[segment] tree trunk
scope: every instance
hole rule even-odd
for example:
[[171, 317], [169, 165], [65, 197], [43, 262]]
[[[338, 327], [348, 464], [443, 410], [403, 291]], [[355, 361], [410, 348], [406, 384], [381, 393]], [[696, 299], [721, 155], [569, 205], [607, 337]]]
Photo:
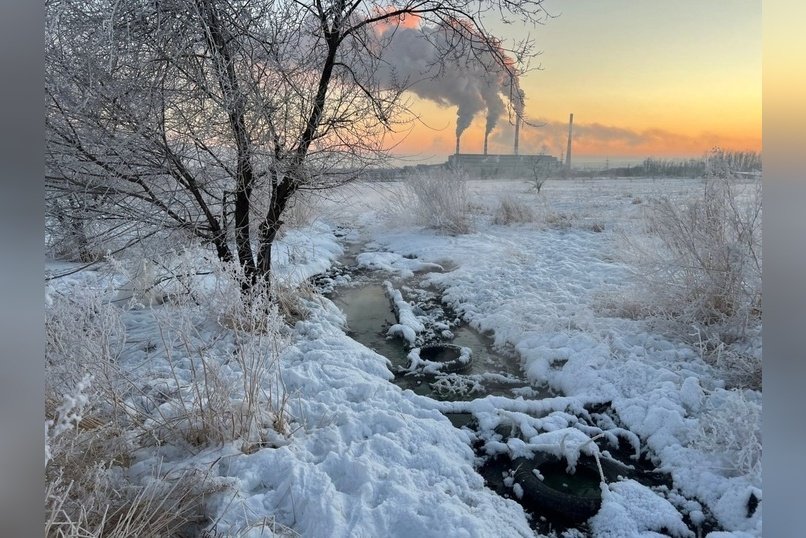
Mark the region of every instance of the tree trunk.
[[260, 243], [258, 249], [258, 258], [256, 271], [268, 281], [270, 277], [272, 260], [271, 249], [279, 230], [283, 223], [281, 217], [289, 200], [304, 180], [304, 173], [303, 164], [322, 117], [327, 93], [334, 66], [340, 38], [339, 34], [334, 32], [326, 32], [326, 38], [329, 49], [324, 63], [312, 109], [304, 130], [300, 138], [300, 143], [292, 159], [292, 164], [289, 171], [278, 181], [274, 185], [269, 209], [261, 225]]
[[235, 204], [235, 239], [238, 257], [248, 282], [257, 277], [257, 270], [251, 245], [250, 226], [250, 212], [251, 198], [254, 180], [254, 174], [251, 161], [252, 150], [245, 120], [245, 98], [241, 91], [228, 41], [214, 5], [208, 0], [196, 0], [199, 11], [204, 16], [208, 31], [207, 38], [209, 46], [215, 52], [218, 81], [228, 109], [227, 113], [237, 152]]
[[271, 249], [279, 230], [283, 223], [281, 218], [290, 197], [296, 189], [293, 185], [290, 177], [285, 177], [273, 190], [269, 209], [265, 218], [261, 225], [260, 243], [258, 251], [258, 256], [257, 271], [268, 281], [270, 277], [272, 260], [271, 253]]

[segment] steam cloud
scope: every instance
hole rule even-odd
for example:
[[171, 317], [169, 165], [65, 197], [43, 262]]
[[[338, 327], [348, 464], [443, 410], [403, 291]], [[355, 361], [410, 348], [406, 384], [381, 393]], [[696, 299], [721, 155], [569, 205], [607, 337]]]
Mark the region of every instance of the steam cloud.
[[382, 36], [390, 41], [384, 53], [384, 64], [377, 74], [384, 83], [403, 86], [422, 98], [430, 100], [444, 106], [457, 106], [456, 134], [457, 138], [468, 128], [476, 115], [486, 108], [485, 136], [492, 132], [506, 108], [502, 95], [512, 97], [511, 103], [517, 117], [521, 116], [523, 109], [523, 93], [518, 84], [518, 79], [514, 78], [489, 55], [478, 58], [469, 54], [455, 53], [441, 64], [440, 50], [449, 49], [445, 32], [435, 27], [412, 28], [408, 27], [389, 27]]

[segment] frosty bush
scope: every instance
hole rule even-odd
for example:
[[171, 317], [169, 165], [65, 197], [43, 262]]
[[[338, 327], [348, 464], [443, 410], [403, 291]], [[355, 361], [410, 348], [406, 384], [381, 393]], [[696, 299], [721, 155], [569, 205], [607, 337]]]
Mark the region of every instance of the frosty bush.
[[[286, 433], [286, 411], [287, 397], [282, 380], [279, 357], [286, 341], [279, 333], [282, 322], [278, 310], [274, 308], [262, 314], [268, 319], [261, 323], [261, 332], [253, 333], [236, 330], [215, 338], [229, 338], [232, 342], [231, 355], [225, 359], [207, 350], [210, 338], [196, 331], [184, 320], [180, 322], [161, 319], [161, 331], [170, 374], [162, 382], [171, 388], [171, 399], [160, 404], [161, 390], [147, 396], [153, 401], [147, 406], [153, 409], [145, 424], [156, 438], [173, 443], [185, 442], [195, 446], [203, 446], [237, 440], [242, 450], [247, 452], [266, 443], [277, 435]], [[176, 345], [179, 351], [170, 351]]]
[[650, 231], [659, 237], [670, 258], [662, 279], [675, 293], [670, 306], [691, 320], [706, 325], [731, 318], [742, 323], [736, 330], [742, 330], [745, 322], [761, 314], [761, 207], [760, 186], [751, 186], [752, 191], [745, 192], [723, 180], [713, 180], [706, 183], [701, 198], [695, 199], [681, 207], [669, 198], [656, 199], [647, 215]]
[[[158, 413], [151, 413], [148, 424], [154, 428], [156, 437], [172, 441], [183, 440], [196, 446], [238, 440], [243, 450], [247, 451], [266, 442], [268, 437], [286, 433], [286, 411], [287, 397], [281, 376], [280, 355], [288, 343], [283, 315], [295, 304], [291, 298], [284, 299], [283, 311], [277, 298], [282, 287], [262, 281], [244, 287], [245, 275], [237, 263], [225, 263], [211, 256], [203, 261], [206, 271], [198, 271], [198, 259], [187, 257], [174, 269], [179, 274], [192, 275], [194, 271], [206, 273], [189, 288], [189, 293], [172, 296], [171, 308], [153, 312], [170, 373], [164, 381], [172, 387], [172, 400], [164, 403], [154, 402]], [[229, 341], [229, 353], [222, 357], [222, 350], [215, 345], [218, 340]], [[212, 313], [217, 325], [215, 329], [203, 322]], [[159, 398], [159, 391], [150, 398]]]
[[[159, 261], [166, 300], [159, 308], [145, 308], [130, 301], [110, 304], [103, 291], [77, 286], [66, 295], [51, 287], [47, 295], [46, 507], [48, 536], [172, 536], [187, 525], [197, 525], [204, 517], [204, 495], [220, 488], [201, 463], [163, 469], [157, 457], [138, 462], [138, 475], [131, 474], [132, 457], [167, 447], [173, 452], [197, 453], [197, 449], [234, 441], [246, 452], [280, 441], [288, 432], [287, 395], [281, 375], [280, 356], [287, 343], [287, 326], [267, 284], [243, 288], [241, 267], [201, 258], [189, 252], [172, 261]], [[127, 335], [121, 316], [127, 307], [134, 324], [135, 332]]]
[[[531, 189], [539, 194], [546, 181], [553, 172], [556, 172], [556, 167], [549, 163], [548, 160], [542, 158], [537, 160], [533, 160], [530, 166], [531, 175], [529, 181]], [[545, 150], [541, 152], [541, 156], [545, 154]]]
[[469, 194], [466, 175], [462, 171], [454, 170], [446, 170], [438, 172], [418, 173], [409, 177], [405, 183], [411, 208], [419, 223], [449, 234], [462, 234], [470, 232], [472, 227], [469, 205]]
[[50, 289], [46, 311], [46, 406], [45, 439], [46, 457], [45, 536], [151, 536], [172, 534], [185, 525], [203, 517], [202, 508], [204, 480], [192, 471], [170, 471], [155, 469], [152, 476], [138, 478], [126, 475], [141, 434], [128, 410], [125, 397], [125, 377], [117, 364], [118, 354], [123, 342], [123, 328], [117, 308], [104, 302], [99, 291], [80, 288], [67, 297]]
[[[46, 369], [46, 410], [52, 414], [67, 395], [77, 394], [88, 378], [94, 378], [97, 387], [106, 387], [114, 383], [116, 369], [115, 362], [121, 347], [124, 333], [119, 311], [116, 307], [103, 301], [101, 291], [80, 288], [68, 296], [53, 290], [48, 293], [48, 304], [45, 312], [46, 347], [45, 351]], [[99, 409], [95, 400], [87, 411], [109, 415], [110, 409]]]
[[[761, 242], [761, 225], [762, 209], [760, 183], [746, 184], [731, 183], [726, 179], [710, 179], [705, 182], [701, 195], [682, 204], [668, 197], [653, 200], [648, 206], [646, 217], [649, 231], [659, 243], [639, 248], [639, 269], [654, 311], [681, 324], [690, 335], [690, 327], [695, 327], [696, 342], [702, 345], [706, 358], [716, 362], [716, 352], [752, 335], [761, 322], [762, 304], [761, 280], [762, 272]], [[723, 353], [721, 357], [722, 366], [731, 368], [730, 357], [740, 358], [738, 354]], [[746, 354], [741, 357], [744, 362], [749, 358]], [[737, 365], [746, 370], [748, 364]]]
[[45, 537], [70, 537], [103, 536], [116, 537], [173, 535], [187, 525], [202, 522], [205, 518], [204, 509], [204, 495], [212, 491], [204, 476], [193, 470], [167, 471], [157, 468], [152, 475], [141, 477], [128, 476], [127, 468], [134, 448], [122, 440], [120, 431], [110, 424], [91, 422], [85, 423], [81, 416], [82, 406], [89, 403], [88, 395], [81, 392], [87, 387], [81, 387], [74, 396], [67, 395], [59, 411], [69, 408], [68, 414], [58, 413], [48, 424], [46, 435], [46, 447]]
[[494, 224], [501, 224], [506, 225], [514, 223], [522, 223], [533, 222], [536, 217], [534, 209], [522, 201], [511, 195], [506, 195], [500, 198], [499, 204], [495, 212], [493, 220]]
[[699, 425], [693, 442], [693, 446], [723, 458], [724, 464], [734, 472], [743, 475], [749, 475], [760, 484], [762, 459], [761, 418], [762, 408], [760, 401], [745, 390], [728, 390], [718, 389], [708, 397], [699, 420]]

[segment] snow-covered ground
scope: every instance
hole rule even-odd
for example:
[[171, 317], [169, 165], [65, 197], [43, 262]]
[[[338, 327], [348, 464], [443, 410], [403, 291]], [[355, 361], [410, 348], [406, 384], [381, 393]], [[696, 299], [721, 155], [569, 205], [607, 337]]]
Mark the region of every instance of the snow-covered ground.
[[[731, 446], [697, 442], [706, 418], [737, 399], [693, 348], [676, 338], [656, 332], [646, 320], [614, 317], [610, 307], [631, 290], [630, 272], [619, 256], [623, 233], [639, 233], [642, 202], [660, 193], [682, 198], [699, 187], [701, 180], [548, 181], [538, 196], [519, 181], [471, 182], [475, 232], [451, 237], [418, 226], [400, 206], [400, 184], [350, 185], [319, 206], [321, 216], [312, 226], [288, 233], [280, 245], [279, 275], [298, 281], [325, 270], [341, 256], [345, 239], [360, 247], [357, 263], [393, 279], [409, 277], [415, 271], [427, 273], [425, 282], [443, 290], [443, 300], [470, 325], [491, 335], [496, 345], [517, 352], [527, 378], [536, 385], [548, 385], [563, 396], [541, 400], [488, 396], [471, 401], [439, 402], [393, 385], [388, 360], [345, 335], [346, 319], [329, 299], [309, 297], [303, 301], [309, 314], [284, 333], [277, 366], [287, 400], [288, 427], [252, 451], [230, 442], [191, 454], [163, 447], [140, 451], [132, 469], [145, 468], [158, 457], [206, 468], [227, 488], [209, 503], [216, 535], [267, 536], [293, 531], [303, 536], [534, 536], [533, 526], [519, 504], [485, 487], [471, 443], [482, 439], [486, 452], [522, 456], [541, 450], [561, 452], [572, 462], [582, 453], [605, 453], [587, 440], [599, 433], [633, 452], [648, 451], [658, 468], [671, 474], [673, 488], [650, 488], [628, 479], [604, 489], [602, 510], [590, 521], [589, 531], [596, 537], [694, 536], [681, 517], [696, 525], [709, 513], [726, 533], [712, 536], [761, 536], [762, 504], [749, 513], [750, 496], [761, 499], [761, 470], [737, 466]], [[153, 307], [120, 310], [128, 334], [122, 359], [144, 386], [185, 390], [197, 360], [186, 345], [171, 346], [159, 331], [175, 306], [169, 302]], [[200, 349], [231, 378], [243, 373], [228, 362], [235, 342], [217, 316], [201, 307], [191, 317]], [[534, 223], [494, 225], [491, 218], [498, 199], [508, 194], [536, 207], [539, 216]], [[71, 293], [71, 287], [109, 285], [98, 273], [87, 271], [52, 281], [47, 294]], [[443, 412], [473, 412], [481, 432], [454, 428]], [[760, 411], [761, 393], [741, 391], [741, 405]], [[521, 436], [504, 439], [494, 433], [498, 425], [516, 426]], [[611, 411], [594, 416], [585, 409], [606, 403]], [[400, 305], [410, 317], [403, 326], [414, 326], [417, 317]]]

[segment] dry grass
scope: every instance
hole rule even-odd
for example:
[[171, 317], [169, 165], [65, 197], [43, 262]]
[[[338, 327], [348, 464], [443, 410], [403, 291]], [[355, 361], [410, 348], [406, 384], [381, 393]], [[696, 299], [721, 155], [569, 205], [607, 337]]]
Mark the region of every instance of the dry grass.
[[[248, 296], [241, 293], [239, 280], [228, 277], [222, 267], [213, 287], [185, 287], [186, 293], [174, 293], [162, 307], [153, 309], [123, 302], [123, 308], [139, 308], [138, 323], [150, 323], [160, 336], [153, 342], [127, 342], [121, 308], [105, 300], [100, 291], [77, 289], [68, 296], [51, 292], [46, 310], [47, 364], [46, 430], [47, 536], [152, 536], [185, 535], [187, 528], [199, 530], [205, 521], [205, 496], [222, 488], [199, 467], [150, 468], [149, 476], [131, 474], [134, 454], [168, 447], [190, 455], [204, 448], [235, 440], [245, 453], [276, 442], [289, 433], [288, 397], [281, 374], [280, 356], [287, 343], [285, 316], [301, 315], [303, 304], [295, 301], [292, 290], [283, 290], [282, 310], [267, 287], [255, 287]], [[121, 349], [148, 349], [145, 360], [125, 366], [120, 362]], [[218, 312], [218, 330], [209, 312]]]
[[206, 520], [204, 506], [207, 495], [214, 493], [216, 488], [210, 488], [205, 477], [194, 471], [184, 471], [172, 473], [160, 473], [139, 483], [125, 480], [119, 467], [98, 463], [81, 468], [78, 462], [71, 462], [70, 469], [83, 471], [78, 479], [69, 480], [61, 476], [48, 477], [45, 504], [46, 512], [45, 537], [98, 537], [175, 536], [190, 535], [191, 529], [202, 525]]
[[669, 198], [662, 198], [655, 201], [647, 215], [649, 231], [660, 239], [671, 259], [667, 267], [665, 278], [679, 296], [675, 305], [685, 311], [685, 315], [692, 321], [708, 324], [736, 317], [750, 317], [760, 313], [761, 301], [761, 208], [760, 185], [745, 202], [737, 188], [724, 180], [713, 180], [706, 183], [701, 197], [691, 201], [682, 207]]
[[728, 471], [752, 477], [760, 483], [761, 477], [762, 455], [761, 420], [762, 407], [760, 401], [750, 398], [744, 390], [726, 390], [718, 389], [708, 396], [702, 413], [699, 418], [699, 426], [693, 441], [695, 447], [721, 457]]
[[469, 203], [469, 193], [466, 176], [460, 171], [445, 170], [438, 172], [414, 174], [405, 181], [406, 205], [412, 208], [418, 223], [447, 234], [462, 234], [469, 233], [472, 229], [472, 222]]
[[561, 230], [567, 230], [573, 227], [578, 218], [575, 215], [561, 212], [547, 211], [543, 219], [545, 223], [549, 228]]
[[495, 211], [493, 218], [493, 224], [507, 225], [515, 223], [525, 223], [534, 222], [536, 218], [536, 212], [532, 207], [512, 195], [505, 195], [500, 198], [498, 207]]
[[49, 537], [115, 537], [176, 535], [182, 530], [205, 521], [204, 505], [206, 495], [218, 490], [205, 474], [193, 469], [174, 469], [152, 468], [153, 474], [142, 477], [132, 476], [129, 471], [137, 445], [132, 431], [121, 429], [119, 423], [110, 417], [95, 415], [92, 411], [108, 407], [100, 400], [107, 391], [93, 386], [91, 375], [87, 375], [76, 386], [73, 393], [61, 395], [61, 401], [55, 401], [57, 395], [50, 393], [46, 425], [46, 450], [45, 535]]
[[661, 197], [646, 204], [646, 220], [650, 241], [642, 244], [640, 238], [627, 238], [646, 305], [644, 310], [677, 325], [681, 334], [692, 338], [691, 343], [698, 346], [706, 360], [719, 367], [734, 385], [760, 388], [761, 368], [760, 353], [743, 353], [741, 343], [756, 336], [761, 323], [762, 305], [761, 277], [762, 273], [761, 242], [761, 225], [762, 207], [760, 182], [745, 184], [717, 178], [706, 181], [699, 196], [681, 202], [668, 197]]
[[[273, 435], [287, 433], [287, 394], [283, 383], [280, 356], [287, 345], [286, 319], [307, 314], [302, 305], [291, 291], [263, 282], [256, 283], [245, 292], [242, 286], [243, 280], [239, 266], [217, 263], [213, 268], [215, 287], [183, 297], [187, 302], [184, 306], [178, 296], [176, 307], [160, 315], [158, 320], [163, 347], [170, 368], [173, 393], [172, 405], [158, 404], [159, 416], [150, 415], [151, 422], [159, 425], [160, 435], [178, 434], [194, 446], [238, 440], [245, 452], [266, 444]], [[200, 334], [194, 310], [202, 316], [214, 311], [220, 328], [218, 337], [231, 341], [234, 348], [225, 360], [210, 350], [215, 344], [210, 334]], [[181, 356], [175, 359], [171, 350], [178, 348]], [[227, 362], [226, 372], [222, 371], [222, 362]]]

